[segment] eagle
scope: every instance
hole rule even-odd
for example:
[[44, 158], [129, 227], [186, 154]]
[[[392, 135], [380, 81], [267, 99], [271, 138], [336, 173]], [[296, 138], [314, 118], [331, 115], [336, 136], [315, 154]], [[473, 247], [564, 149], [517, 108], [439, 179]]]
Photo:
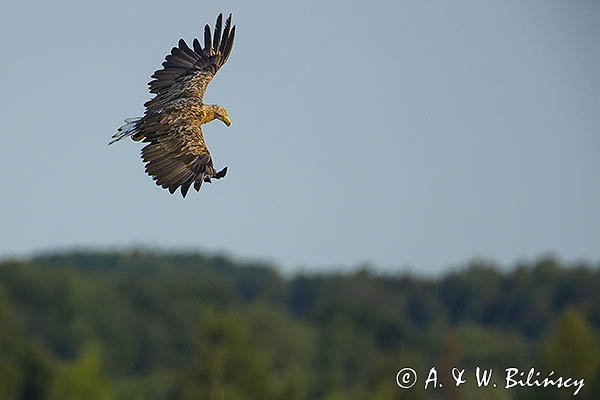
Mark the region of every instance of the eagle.
[[109, 145], [127, 137], [147, 144], [141, 149], [141, 157], [145, 164], [145, 171], [160, 186], [172, 194], [179, 188], [184, 199], [193, 183], [194, 190], [199, 191], [203, 182], [210, 183], [212, 179], [221, 179], [227, 174], [227, 166], [217, 172], [214, 167], [211, 155], [203, 138], [202, 125], [216, 119], [220, 120], [229, 127], [231, 123], [226, 109], [220, 105], [204, 104], [203, 98], [207, 87], [219, 69], [226, 63], [232, 50], [236, 27], [231, 25], [231, 13], [223, 25], [223, 14], [218, 14], [213, 34], [208, 23], [204, 30], [204, 47], [195, 37], [191, 49], [182, 38], [166, 57], [161, 69], [154, 72], [148, 85], [151, 93], [156, 95], [144, 104], [146, 110], [143, 117], [125, 119], [125, 124], [118, 129]]

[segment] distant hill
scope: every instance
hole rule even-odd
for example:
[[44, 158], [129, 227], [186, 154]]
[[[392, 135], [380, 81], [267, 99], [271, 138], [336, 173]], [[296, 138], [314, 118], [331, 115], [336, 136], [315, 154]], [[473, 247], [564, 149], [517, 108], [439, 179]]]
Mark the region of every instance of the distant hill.
[[550, 257], [502, 272], [490, 264], [473, 263], [437, 279], [400, 275], [380, 275], [366, 269], [350, 273], [299, 274], [285, 279], [272, 265], [237, 261], [221, 256], [134, 251], [119, 253], [74, 252], [39, 256], [27, 261], [15, 260], [0, 262], [0, 398], [5, 399], [267, 399], [331, 399], [464, 398], [560, 398], [573, 393], [566, 389], [518, 389], [482, 393], [483, 389], [468, 384], [454, 389], [449, 372], [442, 374], [446, 389], [424, 391], [422, 386], [402, 391], [395, 383], [396, 372], [405, 366], [427, 372], [431, 366], [473, 368], [535, 368], [585, 376], [586, 385], [576, 397], [589, 400], [600, 387], [600, 354], [598, 343], [600, 328], [600, 269], [598, 265], [565, 265]]

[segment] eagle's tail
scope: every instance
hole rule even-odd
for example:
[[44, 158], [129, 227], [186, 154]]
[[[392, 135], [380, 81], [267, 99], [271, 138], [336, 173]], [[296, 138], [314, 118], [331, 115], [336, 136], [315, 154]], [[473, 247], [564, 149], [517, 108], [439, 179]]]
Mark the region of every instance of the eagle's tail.
[[112, 136], [113, 140], [107, 144], [110, 145], [124, 138], [128, 137], [132, 137], [133, 140], [140, 140], [144, 137], [140, 133], [137, 128], [137, 123], [143, 118], [139, 117], [134, 118], [129, 118], [124, 120], [125, 124], [117, 129], [117, 133]]

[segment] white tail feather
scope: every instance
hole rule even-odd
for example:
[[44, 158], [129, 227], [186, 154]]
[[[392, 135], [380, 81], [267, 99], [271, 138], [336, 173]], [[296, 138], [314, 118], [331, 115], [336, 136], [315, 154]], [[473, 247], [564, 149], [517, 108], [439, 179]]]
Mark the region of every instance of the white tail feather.
[[143, 118], [137, 117], [135, 118], [128, 118], [124, 120], [125, 124], [117, 129], [117, 133], [112, 136], [113, 140], [107, 144], [110, 145], [124, 138], [129, 137], [138, 133], [137, 127], [137, 123]]

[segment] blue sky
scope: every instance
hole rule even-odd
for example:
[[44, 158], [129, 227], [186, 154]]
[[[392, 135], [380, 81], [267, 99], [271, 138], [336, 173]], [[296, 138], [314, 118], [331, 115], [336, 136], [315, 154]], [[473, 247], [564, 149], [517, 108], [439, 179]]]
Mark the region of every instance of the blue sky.
[[[125, 2], [111, 0], [95, 3], [68, 1], [5, 4], [0, 20], [2, 95], [0, 178], [0, 256], [25, 255], [42, 250], [75, 247], [148, 247], [223, 251], [238, 257], [272, 260], [287, 269], [349, 267], [365, 262], [388, 269], [409, 268], [414, 271], [437, 272], [479, 256], [505, 264], [551, 252], [567, 260], [600, 260], [600, 4], [596, 1], [527, 1], [479, 2], [471, 1], [289, 2], [243, 1]], [[106, 143], [124, 118], [142, 115], [149, 77], [180, 37], [191, 40], [221, 12], [233, 12], [238, 29], [233, 54], [208, 89], [205, 101], [227, 107], [233, 123], [230, 129], [217, 122], [205, 127], [204, 133], [217, 168], [229, 166], [228, 177], [182, 199], [159, 188], [143, 172], [138, 143], [124, 141], [108, 148]]]

